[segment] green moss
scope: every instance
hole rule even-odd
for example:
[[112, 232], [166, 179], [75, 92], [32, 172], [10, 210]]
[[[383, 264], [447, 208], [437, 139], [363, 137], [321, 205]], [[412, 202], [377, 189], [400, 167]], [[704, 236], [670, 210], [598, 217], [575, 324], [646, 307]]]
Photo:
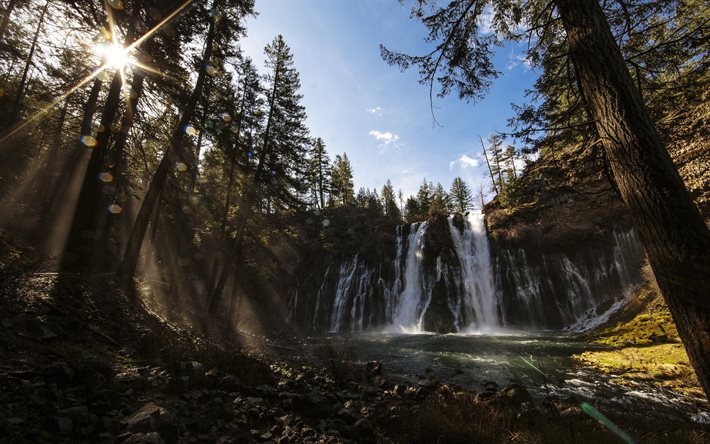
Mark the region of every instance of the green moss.
[[594, 342], [615, 347], [622, 347], [636, 345], [644, 345], [670, 343], [679, 343], [680, 341], [677, 330], [667, 307], [655, 288], [650, 285], [645, 285], [633, 297], [634, 302], [628, 310], [642, 310], [630, 319], [619, 323], [610, 327], [599, 330], [588, 336]]
[[618, 316], [614, 325], [595, 331], [586, 338], [593, 342], [609, 346], [612, 350], [586, 352], [573, 356], [578, 362], [592, 367], [604, 373], [619, 375], [618, 382], [623, 383], [632, 380], [647, 380], [685, 395], [702, 398], [703, 394], [680, 339], [669, 311], [654, 284], [646, 283], [632, 297], [632, 301]]
[[622, 384], [624, 380], [646, 380], [688, 396], [702, 398], [703, 394], [693, 370], [689, 362], [688, 357], [682, 344], [672, 344], [671, 343], [638, 347], [626, 347], [614, 350], [600, 351], [588, 351], [572, 357], [582, 364], [593, 367], [603, 373], [618, 375]]

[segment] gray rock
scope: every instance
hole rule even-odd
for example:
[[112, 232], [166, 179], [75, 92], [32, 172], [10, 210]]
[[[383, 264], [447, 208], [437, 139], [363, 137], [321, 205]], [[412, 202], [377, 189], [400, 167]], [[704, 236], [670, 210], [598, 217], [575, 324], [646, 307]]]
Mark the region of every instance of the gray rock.
[[68, 366], [65, 362], [55, 362], [50, 365], [42, 369], [42, 374], [47, 382], [55, 382], [59, 384], [67, 384], [73, 381], [75, 376], [74, 370]]
[[123, 441], [123, 444], [165, 444], [165, 442], [161, 436], [161, 435], [155, 432], [151, 432], [147, 433], [139, 433], [133, 434]]
[[43, 325], [41, 327], [40, 325], [41, 332], [41, 336], [40, 336], [42, 340], [50, 340], [58, 337], [58, 335], [52, 330], [48, 327]]
[[204, 384], [206, 375], [204, 366], [200, 363], [196, 361], [191, 361], [187, 362], [177, 362], [177, 375], [183, 377], [188, 377], [191, 385], [198, 386]]
[[177, 416], [171, 411], [164, 407], [155, 404], [151, 402], [144, 405], [123, 421], [127, 430], [133, 433], [139, 433], [158, 432], [167, 439], [170, 440], [177, 435]]

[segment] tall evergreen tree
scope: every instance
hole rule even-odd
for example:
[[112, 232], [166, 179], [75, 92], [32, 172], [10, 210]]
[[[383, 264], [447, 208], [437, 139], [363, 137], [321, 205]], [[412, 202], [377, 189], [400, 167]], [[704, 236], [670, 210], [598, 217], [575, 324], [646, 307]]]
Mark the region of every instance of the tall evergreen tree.
[[471, 209], [473, 204], [473, 197], [470, 189], [461, 177], [455, 177], [452, 183], [449, 193], [454, 210], [462, 214]]
[[390, 180], [388, 179], [386, 183], [383, 187], [381, 193], [382, 204], [384, 215], [392, 219], [397, 221], [401, 219], [401, 214], [397, 203], [395, 194], [394, 189]]
[[321, 138], [316, 138], [313, 142], [309, 159], [309, 179], [314, 201], [317, 207], [321, 209], [325, 208], [326, 203], [325, 198], [330, 188], [330, 161], [327, 153], [325, 149], [325, 144]]
[[346, 153], [341, 154], [343, 155], [336, 155], [334, 162], [331, 169], [332, 189], [332, 196], [339, 205], [345, 206], [354, 204], [355, 197], [353, 179], [353, 173], [351, 165]]
[[295, 208], [300, 205], [296, 194], [302, 185], [297, 182], [299, 176], [305, 169], [304, 155], [309, 141], [307, 129], [305, 125], [305, 110], [301, 103], [299, 74], [294, 66], [292, 52], [280, 34], [265, 48], [266, 65], [269, 70], [264, 82], [267, 93], [268, 110], [260, 148], [256, 154], [257, 162], [242, 192], [237, 217], [235, 238], [231, 241], [223, 264], [218, 272], [216, 282], [209, 288], [203, 321], [206, 328], [230, 276], [238, 278], [233, 267], [242, 260], [247, 225], [253, 213], [255, 203], [265, 200], [281, 209]]
[[418, 191], [416, 196], [418, 212], [417, 217], [420, 219], [425, 219], [429, 212], [431, 205], [433, 196], [434, 188], [432, 183], [427, 181], [425, 177]]
[[444, 188], [441, 183], [437, 183], [433, 190], [432, 199], [430, 208], [430, 212], [437, 212], [439, 213], [448, 212], [450, 208], [450, 199], [448, 194]]

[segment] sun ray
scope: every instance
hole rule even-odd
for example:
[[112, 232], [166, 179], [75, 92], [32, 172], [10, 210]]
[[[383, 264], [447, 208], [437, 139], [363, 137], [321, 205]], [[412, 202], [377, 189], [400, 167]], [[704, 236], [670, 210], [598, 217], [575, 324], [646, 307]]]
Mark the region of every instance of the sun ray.
[[128, 50], [132, 50], [141, 44], [157, 32], [164, 26], [174, 19], [178, 15], [196, 0], [186, 0], [183, 4], [170, 14], [130, 45], [127, 48]]
[[[66, 92], [53, 100], [46, 106], [37, 111], [35, 114], [28, 117], [23, 121], [12, 128], [4, 135], [0, 139], [0, 149], [2, 148], [2, 144], [17, 134], [28, 125], [36, 120], [44, 114], [52, 109], [62, 101], [85, 85], [112, 65], [108, 60], [102, 60], [103, 64]], [[139, 38], [131, 44], [123, 49], [127, 54], [151, 37], [193, 3], [196, 0], [187, 0], [179, 6], [179, 7]], [[112, 9], [105, 0], [106, 13], [108, 18], [109, 30], [111, 34], [112, 44], [115, 43], [115, 31], [112, 13], [109, 11]], [[129, 64], [135, 65], [152, 73], [168, 78], [174, 79], [174, 78], [149, 67], [145, 66], [134, 60], [129, 60]]]
[[162, 77], [162, 78], [177, 82], [181, 82], [183, 80], [176, 77], [160, 71], [154, 68], [149, 66], [142, 63], [137, 60], [131, 60], [130, 64], [145, 71], [158, 76]]

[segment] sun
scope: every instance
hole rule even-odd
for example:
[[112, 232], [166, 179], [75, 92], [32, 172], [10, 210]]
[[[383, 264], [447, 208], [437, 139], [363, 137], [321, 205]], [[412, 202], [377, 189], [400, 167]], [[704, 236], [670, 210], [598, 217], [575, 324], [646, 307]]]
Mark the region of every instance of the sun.
[[100, 50], [101, 55], [105, 58], [106, 65], [115, 69], [123, 70], [129, 62], [129, 58], [128, 49], [121, 46], [109, 43], [110, 44], [101, 45]]

